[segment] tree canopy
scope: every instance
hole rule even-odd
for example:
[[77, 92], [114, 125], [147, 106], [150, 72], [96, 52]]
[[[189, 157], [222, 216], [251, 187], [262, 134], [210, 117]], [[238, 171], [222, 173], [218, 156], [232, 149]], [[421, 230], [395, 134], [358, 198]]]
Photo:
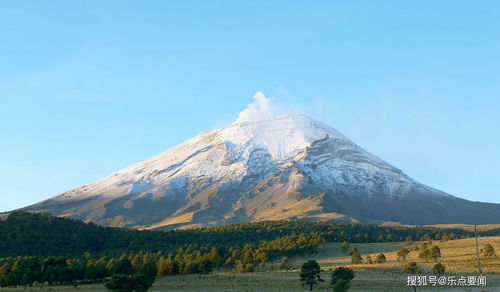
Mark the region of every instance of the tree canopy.
[[317, 262], [313, 260], [309, 260], [309, 261], [303, 264], [301, 268], [300, 275], [300, 281], [301, 281], [303, 285], [308, 286], [310, 291], [313, 289], [313, 286], [318, 284], [318, 281], [323, 281], [320, 276], [321, 269]]
[[332, 273], [331, 280], [331, 284], [333, 287], [334, 292], [344, 292], [348, 290], [351, 284], [351, 282], [355, 275], [354, 271], [352, 269], [345, 267], [337, 267]]

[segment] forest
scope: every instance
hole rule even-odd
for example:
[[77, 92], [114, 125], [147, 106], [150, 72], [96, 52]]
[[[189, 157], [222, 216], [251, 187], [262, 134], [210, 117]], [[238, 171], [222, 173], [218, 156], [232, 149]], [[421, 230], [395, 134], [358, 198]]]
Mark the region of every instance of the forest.
[[[162, 277], [168, 275], [209, 273], [216, 269], [227, 270], [236, 273], [252, 272], [272, 261], [282, 258], [316, 253], [319, 246], [327, 242], [350, 242], [354, 243], [436, 239], [441, 240], [471, 237], [474, 233], [460, 229], [442, 229], [422, 227], [386, 227], [371, 225], [297, 221], [268, 221], [227, 225], [218, 227], [183, 230], [155, 231], [125, 229], [105, 227], [72, 219], [61, 218], [42, 213], [13, 212], [4, 220], [0, 222], [0, 283], [1, 287], [22, 285], [29, 286], [36, 282], [49, 285], [66, 284], [74, 285], [102, 281], [114, 275], [150, 275]], [[480, 233], [484, 235], [499, 235], [500, 229]]]

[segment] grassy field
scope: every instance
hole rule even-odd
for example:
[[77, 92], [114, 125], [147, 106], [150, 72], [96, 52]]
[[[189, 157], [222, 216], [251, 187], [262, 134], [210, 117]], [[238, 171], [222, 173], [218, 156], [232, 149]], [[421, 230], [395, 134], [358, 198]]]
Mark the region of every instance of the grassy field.
[[[403, 224], [396, 222], [385, 222], [379, 225], [384, 226], [399, 226], [404, 227], [402, 226], [411, 227], [416, 227], [421, 226], [438, 228], [445, 229], [460, 229], [468, 231], [474, 231], [474, 225], [464, 224], [444, 224], [422, 225], [413, 225]], [[483, 231], [487, 231], [496, 229], [500, 229], [500, 224], [483, 224], [481, 225], [476, 225], [476, 227], [478, 232]]]
[[[368, 264], [350, 265], [350, 258], [342, 254], [338, 243], [332, 243], [322, 248], [317, 258], [319, 263], [324, 267], [344, 265], [357, 269], [388, 268], [395, 268], [400, 267], [403, 263], [397, 260], [397, 250], [403, 247], [409, 247], [409, 245], [402, 243], [379, 243], [357, 244], [351, 244], [352, 247], [356, 247], [364, 257], [369, 254], [373, 259], [380, 252], [384, 253], [388, 261], [384, 264]], [[430, 245], [436, 245], [440, 247], [442, 255], [440, 262], [444, 264], [449, 272], [466, 272], [470, 273], [478, 271], [477, 267], [475, 242], [472, 238], [441, 242], [435, 241]], [[487, 243], [492, 244], [497, 252], [498, 258], [485, 259], [481, 258], [482, 267], [484, 272], [489, 273], [500, 273], [500, 235], [493, 237], [479, 237], [478, 242], [480, 247]], [[426, 262], [418, 258], [418, 251], [411, 251], [406, 261], [414, 261], [429, 271], [435, 263], [432, 261]]]
[[[364, 255], [370, 254], [374, 258], [377, 253], [384, 253], [387, 258], [387, 262], [383, 264], [366, 264], [350, 265], [350, 257], [346, 257], [342, 252], [338, 243], [331, 243], [322, 247], [317, 255], [291, 259], [294, 268], [289, 271], [278, 271], [279, 263], [270, 263], [258, 272], [236, 275], [225, 272], [218, 272], [208, 275], [171, 276], [158, 279], [150, 291], [201, 292], [213, 292], [260, 291], [264, 292], [279, 291], [307, 291], [304, 287], [300, 286], [298, 274], [299, 267], [305, 260], [314, 259], [318, 261], [323, 269], [322, 278], [326, 281], [319, 284], [313, 291], [333, 291], [329, 286], [330, 271], [340, 265], [352, 267], [357, 274], [349, 291], [414, 291], [405, 285], [407, 274], [403, 273], [401, 268], [404, 263], [397, 260], [396, 251], [401, 248], [408, 245], [404, 243], [379, 243], [351, 244]], [[477, 266], [475, 258], [475, 246], [474, 239], [461, 239], [452, 241], [442, 242], [435, 241], [431, 245], [437, 245], [441, 248], [442, 257], [440, 261], [448, 268], [444, 276], [466, 276], [477, 275]], [[480, 247], [489, 242], [493, 245], [499, 256], [491, 259], [481, 259], [488, 284], [484, 290], [480, 288], [434, 287], [419, 287], [417, 291], [496, 291], [500, 291], [500, 236], [479, 238]], [[75, 287], [34, 287], [30, 289], [3, 289], [6, 291], [106, 291], [101, 284]], [[418, 259], [418, 251], [411, 251], [406, 261], [416, 261], [424, 270], [423, 275], [431, 275], [430, 270], [435, 263], [431, 261], [427, 263], [422, 260]]]
[[[443, 228], [455, 228], [462, 229], [468, 231], [474, 231], [474, 225], [460, 224], [438, 224], [434, 225], [426, 225], [430, 227]], [[477, 225], [477, 231], [486, 231], [500, 228], [500, 224], [486, 224], [482, 225]]]

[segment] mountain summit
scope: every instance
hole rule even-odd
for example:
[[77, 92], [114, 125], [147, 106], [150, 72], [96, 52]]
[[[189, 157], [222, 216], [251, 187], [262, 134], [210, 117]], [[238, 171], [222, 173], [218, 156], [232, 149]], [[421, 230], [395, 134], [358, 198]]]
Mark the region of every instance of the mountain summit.
[[302, 115], [284, 115], [270, 120], [236, 122], [225, 128], [203, 132], [179, 145], [144, 161], [130, 166], [96, 182], [69, 191], [23, 209], [30, 211], [46, 211], [55, 215], [71, 217], [110, 226], [141, 228], [184, 228], [263, 220], [298, 219], [377, 223], [390, 221], [411, 224], [455, 223], [500, 223], [500, 205], [467, 201], [426, 186], [412, 179], [395, 167], [362, 149], [333, 128]]

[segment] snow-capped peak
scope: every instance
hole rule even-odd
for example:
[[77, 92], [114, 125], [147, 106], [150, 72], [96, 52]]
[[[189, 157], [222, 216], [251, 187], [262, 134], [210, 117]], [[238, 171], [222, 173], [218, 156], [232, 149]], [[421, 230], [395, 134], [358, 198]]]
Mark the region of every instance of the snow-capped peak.
[[[260, 106], [250, 106], [239, 117], [238, 121], [222, 129], [206, 131], [162, 153], [121, 170], [107, 177], [26, 208], [33, 211], [44, 211], [112, 226], [148, 228], [167, 228], [208, 226], [236, 222], [299, 218], [334, 220], [344, 215], [353, 218], [401, 222], [411, 224], [462, 221], [464, 214], [476, 214], [476, 206], [416, 182], [401, 171], [361, 148], [331, 127], [302, 115], [290, 114], [271, 118], [263, 114], [269, 112], [268, 102], [261, 96], [257, 96]], [[492, 222], [500, 213], [500, 205], [483, 214], [482, 222]], [[465, 218], [465, 222], [478, 221], [475, 216]]]
[[228, 142], [238, 145], [243, 145], [254, 148], [262, 148], [268, 151], [272, 158], [281, 161], [290, 158], [309, 145], [313, 142], [327, 136], [334, 138], [347, 139], [340, 133], [328, 126], [320, 122], [311, 119], [306, 116], [298, 114], [286, 114], [270, 120], [234, 123], [228, 127], [218, 130], [221, 141]]

